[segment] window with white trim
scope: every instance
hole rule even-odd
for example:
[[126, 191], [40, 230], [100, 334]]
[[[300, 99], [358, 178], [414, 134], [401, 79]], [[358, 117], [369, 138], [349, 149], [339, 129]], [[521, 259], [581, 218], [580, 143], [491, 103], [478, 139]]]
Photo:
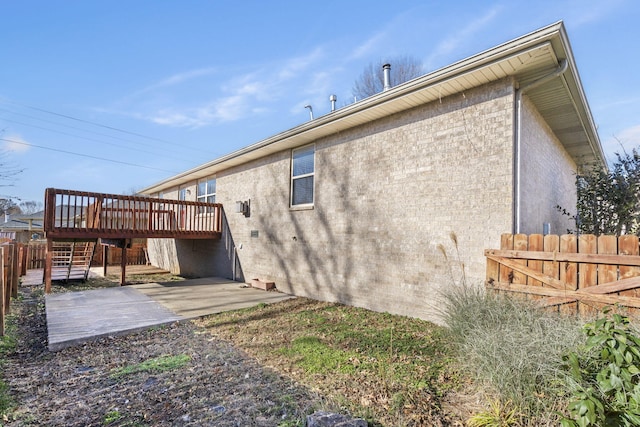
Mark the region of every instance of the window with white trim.
[[292, 150], [291, 183], [291, 206], [311, 206], [314, 202], [314, 185], [315, 163], [315, 145], [311, 145]]
[[215, 177], [209, 177], [198, 181], [197, 190], [197, 202], [216, 203], [216, 181]]
[[215, 203], [216, 197], [216, 181], [215, 177], [210, 177], [205, 179], [198, 181], [197, 194], [197, 202]]

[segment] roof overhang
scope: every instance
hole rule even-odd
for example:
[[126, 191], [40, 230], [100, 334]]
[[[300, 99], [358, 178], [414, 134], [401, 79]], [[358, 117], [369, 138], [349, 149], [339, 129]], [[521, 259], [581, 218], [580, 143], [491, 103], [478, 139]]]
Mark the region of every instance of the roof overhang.
[[278, 152], [313, 142], [323, 137], [361, 125], [495, 81], [511, 77], [521, 86], [534, 81], [556, 69], [561, 60], [566, 60], [569, 66], [564, 74], [532, 89], [526, 93], [570, 155], [579, 166], [591, 164], [605, 164], [605, 159], [594, 122], [582, 87], [569, 42], [563, 23], [558, 22], [450, 65], [347, 106], [209, 162], [181, 173], [141, 190], [143, 194], [155, 193]]

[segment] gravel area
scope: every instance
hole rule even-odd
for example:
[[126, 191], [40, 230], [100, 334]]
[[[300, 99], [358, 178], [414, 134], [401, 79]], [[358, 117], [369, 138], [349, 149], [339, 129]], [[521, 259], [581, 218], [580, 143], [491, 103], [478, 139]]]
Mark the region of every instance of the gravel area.
[[[21, 288], [22, 299], [12, 302], [12, 313], [16, 313], [18, 342], [16, 350], [9, 355], [2, 374], [15, 401], [15, 408], [3, 422], [8, 426], [249, 426], [302, 426], [306, 415], [324, 407], [322, 397], [278, 374], [265, 368], [227, 342], [216, 338], [191, 322], [182, 322], [121, 337], [107, 338], [52, 353], [47, 350], [44, 300], [41, 287]], [[145, 365], [140, 363], [164, 360], [178, 360], [177, 366]]]

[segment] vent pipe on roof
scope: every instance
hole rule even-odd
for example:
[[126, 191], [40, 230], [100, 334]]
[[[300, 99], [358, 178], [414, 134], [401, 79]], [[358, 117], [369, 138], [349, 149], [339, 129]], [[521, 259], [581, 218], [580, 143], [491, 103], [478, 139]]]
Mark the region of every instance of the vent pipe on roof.
[[303, 107], [309, 110], [310, 118], [310, 120], [312, 120], [314, 119], [313, 114], [313, 109], [311, 105], [306, 105]]
[[390, 73], [391, 65], [387, 63], [383, 65], [383, 70], [384, 84], [383, 91], [387, 91], [387, 90], [391, 89], [390, 77]]
[[331, 103], [331, 110], [332, 112], [335, 111], [336, 107], [335, 109], [337, 98], [337, 96], [335, 95], [330, 95], [329, 99]]
[[6, 223], [10, 222], [10, 214], [5, 212], [5, 218], [4, 222]]

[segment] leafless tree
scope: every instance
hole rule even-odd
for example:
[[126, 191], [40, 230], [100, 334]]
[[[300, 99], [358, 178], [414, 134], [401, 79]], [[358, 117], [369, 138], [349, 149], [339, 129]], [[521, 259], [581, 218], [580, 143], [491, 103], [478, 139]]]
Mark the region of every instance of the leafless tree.
[[5, 191], [4, 188], [9, 187], [13, 187], [16, 180], [17, 175], [21, 173], [23, 170], [10, 163], [10, 162], [7, 158], [9, 154], [5, 151], [0, 151], [0, 196], [4, 199], [10, 199], [14, 197], [2, 193]]
[[[0, 215], [10, 214], [11, 215], [16, 214], [20, 214], [21, 212], [20, 208], [12, 199], [8, 198], [0, 198]], [[1, 218], [0, 222], [5, 220]]]
[[390, 81], [391, 86], [395, 86], [417, 77], [425, 73], [424, 67], [421, 61], [411, 56], [406, 55], [397, 57], [382, 59], [375, 63], [370, 63], [363, 71], [354, 84], [352, 91], [353, 96], [359, 100], [373, 95], [382, 91], [384, 87], [384, 83], [383, 64], [391, 64]]
[[38, 201], [24, 201], [19, 204], [19, 206], [22, 212], [22, 214], [29, 215], [43, 210], [43, 203]]

